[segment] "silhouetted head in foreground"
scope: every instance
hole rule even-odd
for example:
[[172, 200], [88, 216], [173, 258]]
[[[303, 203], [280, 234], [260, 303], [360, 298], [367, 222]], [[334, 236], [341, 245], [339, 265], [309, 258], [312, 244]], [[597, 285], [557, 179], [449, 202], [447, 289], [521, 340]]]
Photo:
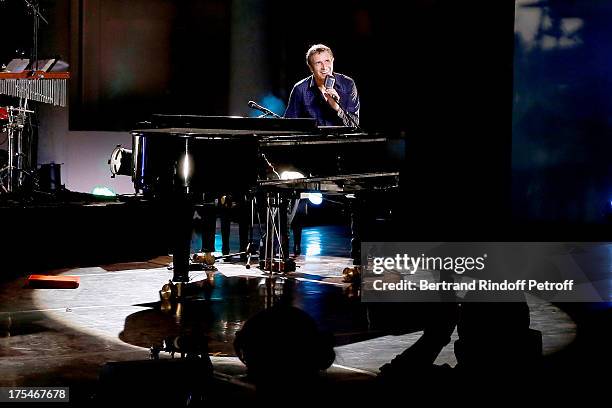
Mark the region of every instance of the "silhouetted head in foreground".
[[330, 367], [335, 358], [333, 337], [329, 334], [323, 333], [319, 331], [315, 322], [307, 313], [297, 308], [289, 306], [276, 306], [258, 313], [248, 320], [237, 334], [234, 343], [235, 350], [238, 356], [247, 367], [249, 376], [257, 385], [289, 382], [297, 379], [307, 380], [316, 378], [319, 372]]

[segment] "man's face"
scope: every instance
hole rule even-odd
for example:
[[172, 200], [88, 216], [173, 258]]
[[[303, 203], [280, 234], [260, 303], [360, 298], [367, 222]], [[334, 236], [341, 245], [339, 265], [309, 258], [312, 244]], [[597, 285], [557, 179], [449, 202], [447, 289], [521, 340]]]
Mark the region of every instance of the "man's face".
[[313, 74], [317, 82], [322, 82], [327, 75], [332, 75], [333, 71], [333, 58], [327, 50], [322, 52], [313, 54], [310, 58], [310, 67]]

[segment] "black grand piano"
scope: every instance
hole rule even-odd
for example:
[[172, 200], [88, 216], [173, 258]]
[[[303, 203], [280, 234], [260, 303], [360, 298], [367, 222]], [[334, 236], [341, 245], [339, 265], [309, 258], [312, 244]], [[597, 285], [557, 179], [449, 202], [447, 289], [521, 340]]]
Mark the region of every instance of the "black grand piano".
[[360, 194], [373, 190], [390, 191], [398, 188], [399, 168], [404, 156], [404, 140], [400, 137], [362, 131], [346, 127], [317, 127], [313, 119], [289, 119], [199, 116], [193, 115], [153, 115], [150, 122], [145, 122], [141, 128], [132, 131], [132, 150], [119, 147], [113, 151], [110, 164], [113, 174], [131, 175], [137, 195], [167, 203], [174, 228], [172, 250], [175, 282], [188, 282], [192, 208], [207, 195], [219, 195], [228, 193], [263, 194], [268, 198], [268, 204], [281, 202], [283, 197], [290, 197], [303, 192], [321, 192], [325, 194]]

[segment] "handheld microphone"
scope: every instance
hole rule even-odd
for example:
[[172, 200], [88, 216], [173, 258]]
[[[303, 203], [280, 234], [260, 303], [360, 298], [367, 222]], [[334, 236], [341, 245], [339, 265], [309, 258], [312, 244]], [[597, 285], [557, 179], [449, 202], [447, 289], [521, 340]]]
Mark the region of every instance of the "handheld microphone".
[[[335, 77], [330, 75], [328, 75], [325, 77], [324, 86], [326, 89], [331, 89], [334, 87], [335, 83]], [[334, 95], [335, 96], [332, 96], [335, 101], [338, 102], [338, 97]]]
[[262, 112], [266, 115], [274, 116], [276, 118], [281, 118], [281, 116], [262, 106], [251, 100], [252, 101], [248, 101], [248, 106], [253, 109], [258, 110]]

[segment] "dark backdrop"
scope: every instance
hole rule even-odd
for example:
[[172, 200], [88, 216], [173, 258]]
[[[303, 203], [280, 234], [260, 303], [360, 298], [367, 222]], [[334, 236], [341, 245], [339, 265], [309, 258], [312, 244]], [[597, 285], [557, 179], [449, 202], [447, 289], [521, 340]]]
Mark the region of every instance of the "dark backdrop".
[[72, 30], [72, 74], [70, 124], [71, 130], [128, 130], [134, 128], [137, 122], [148, 119], [151, 113], [193, 113], [213, 115], [227, 115], [230, 39], [229, 34], [230, 2], [220, 0], [198, 1], [136, 0], [131, 1], [111, 0], [73, 0], [71, 20]]
[[582, 234], [584, 239], [602, 236], [609, 240], [612, 210], [612, 82], [612, 2], [593, 0], [584, 1], [557, 0], [537, 3], [521, 1], [517, 13], [518, 18], [514, 62], [515, 82], [513, 126], [513, 217], [523, 224], [539, 222], [539, 229], [557, 229], [557, 237], [563, 237], [579, 226], [601, 226], [605, 234]]
[[[369, 131], [382, 130], [406, 135], [407, 157], [402, 171], [404, 232], [415, 239], [457, 237], [503, 238], [518, 220], [528, 239], [529, 224], [546, 220], [554, 232], [565, 231], [566, 223], [606, 226], [610, 171], [607, 102], [607, 40], [609, 32], [604, 18], [611, 11], [600, 1], [587, 2], [599, 6], [580, 16], [584, 23], [578, 33], [580, 45], [571, 49], [549, 50], [520, 42], [514, 35], [514, 0], [487, 1], [417, 0], [403, 2], [337, 1], [316, 10], [311, 2], [270, 0], [253, 3], [263, 18], [260, 25], [264, 41], [257, 44], [270, 92], [285, 102], [293, 84], [308, 74], [303, 55], [310, 44], [323, 41], [334, 49], [337, 70], [355, 78], [361, 95], [363, 128]], [[228, 115], [232, 50], [252, 44], [231, 42], [232, 22], [240, 24], [230, 1], [140, 1], [46, 0], [42, 2], [53, 25], [54, 9], [70, 17], [70, 32], [43, 28], [42, 49], [51, 52], [60, 48], [71, 65], [70, 125], [72, 130], [128, 130], [154, 112]], [[27, 48], [31, 27], [27, 16], [20, 10], [0, 14], [12, 31], [23, 33], [3, 43], [3, 54], [10, 54], [10, 48]], [[574, 1], [538, 2], [540, 8], [567, 13], [562, 4], [577, 7]], [[2, 11], [19, 9], [21, 1], [1, 3]], [[513, 85], [513, 51], [516, 80]], [[514, 123], [512, 116], [514, 88]]]
[[[293, 84], [308, 74], [303, 55], [310, 44], [321, 41], [332, 47], [336, 57], [336, 69], [355, 78], [361, 95], [363, 126], [368, 131], [381, 130], [403, 134], [407, 141], [407, 157], [402, 173], [403, 198], [400, 211], [404, 221], [403, 238], [424, 239], [430, 234], [438, 239], [454, 238], [467, 232], [501, 230], [510, 218], [512, 65], [514, 1], [510, 0], [460, 2], [449, 0], [415, 0], [403, 2], [340, 1], [327, 3], [319, 8], [313, 2], [270, 0], [252, 3], [263, 8], [261, 27], [264, 43], [258, 50], [264, 57], [270, 92], [285, 101]], [[231, 73], [231, 47], [247, 47], [251, 45], [232, 42], [232, 21], [239, 23], [229, 1], [162, 1], [74, 0], [54, 1], [48, 0], [49, 7], [63, 5], [63, 13], [70, 16], [70, 51], [71, 75], [70, 130], [128, 130], [154, 112], [189, 113], [227, 115]], [[48, 33], [47, 49], [54, 50], [63, 41]]]

